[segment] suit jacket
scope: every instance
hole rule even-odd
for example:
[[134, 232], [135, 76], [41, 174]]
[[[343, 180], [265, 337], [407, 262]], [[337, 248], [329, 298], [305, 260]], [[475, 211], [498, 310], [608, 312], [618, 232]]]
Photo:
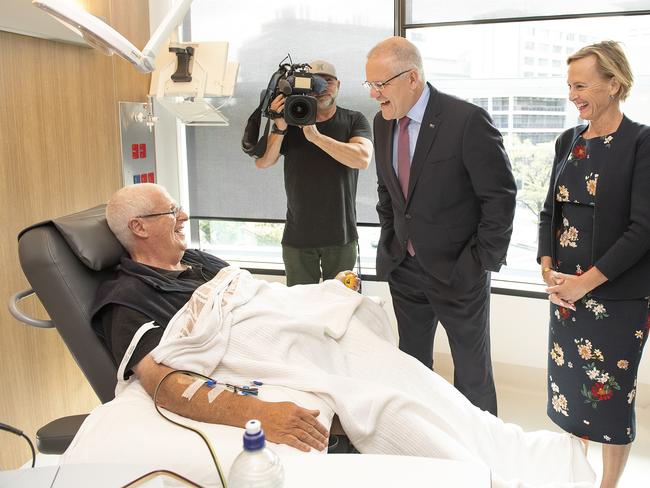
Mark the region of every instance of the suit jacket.
[[485, 270], [498, 271], [504, 262], [511, 234], [515, 208], [516, 186], [500, 132], [494, 126], [488, 113], [479, 107], [438, 91], [428, 83], [430, 96], [423, 118], [412, 160], [407, 200], [405, 200], [392, 164], [394, 120], [386, 121], [379, 112], [374, 118], [374, 136], [379, 200], [377, 206], [381, 228], [377, 257], [377, 275], [384, 279], [405, 258], [407, 240], [411, 239], [419, 264], [431, 275], [446, 283], [478, 277]]
[[[592, 293], [596, 297], [616, 299], [642, 298], [650, 295], [650, 127], [636, 123], [624, 116], [610, 147], [610, 156], [599, 172], [595, 204], [592, 249], [592, 263], [608, 278], [607, 282], [594, 289]], [[554, 197], [557, 180], [567, 162], [568, 157], [576, 139], [586, 128], [585, 124], [562, 133], [556, 142], [555, 155], [548, 193], [543, 210], [540, 214], [538, 256], [551, 256], [555, 264], [555, 236], [553, 230], [558, 228], [560, 216], [560, 206]]]

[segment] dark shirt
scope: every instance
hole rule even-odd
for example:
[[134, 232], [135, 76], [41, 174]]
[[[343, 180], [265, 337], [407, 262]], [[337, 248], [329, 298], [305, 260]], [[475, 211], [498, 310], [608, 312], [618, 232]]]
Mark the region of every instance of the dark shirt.
[[111, 352], [117, 365], [121, 362], [137, 330], [145, 323], [154, 322], [158, 327], [150, 330], [145, 333], [134, 350], [125, 370], [125, 378], [129, 377], [135, 365], [157, 346], [168, 323], [174, 315], [190, 298], [194, 290], [214, 277], [227, 263], [209, 254], [194, 250], [187, 250], [181, 262], [189, 267], [185, 271], [166, 270], [138, 263], [128, 258], [123, 258], [116, 278], [103, 283], [98, 290], [92, 313], [93, 319], [93, 326]]
[[[145, 314], [127, 306], [112, 303], [106, 306], [101, 312], [101, 322], [105, 340], [117, 364], [120, 364], [133, 337], [137, 331], [143, 324], [153, 321], [158, 327], [148, 330], [141, 338], [125, 368], [125, 379], [130, 376], [133, 367], [159, 344], [167, 324], [161, 324]], [[201, 276], [200, 271], [189, 267], [186, 271], [172, 271], [157, 269], [157, 272], [167, 274], [172, 277], [186, 282], [195, 289], [207, 281]], [[192, 292], [184, 292], [186, 303], [191, 296]]]
[[[356, 198], [358, 170], [348, 167], [337, 161], [317, 146], [307, 140], [299, 127], [290, 126], [282, 144], [281, 152], [284, 156], [284, 173], [287, 202], [286, 223], [282, 243], [286, 245], [299, 248], [318, 247], [346, 244], [358, 238], [356, 227]], [[337, 107], [335, 114], [330, 120], [315, 123], [319, 132], [341, 142], [347, 142], [353, 137], [372, 138], [370, 125], [365, 117], [359, 112]]]

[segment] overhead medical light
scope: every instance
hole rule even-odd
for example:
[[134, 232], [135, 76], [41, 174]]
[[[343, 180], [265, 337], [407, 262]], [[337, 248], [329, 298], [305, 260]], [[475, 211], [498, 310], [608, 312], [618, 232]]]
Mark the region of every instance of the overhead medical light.
[[146, 73], [155, 70], [155, 58], [163, 43], [168, 40], [173, 29], [181, 23], [190, 5], [193, 0], [180, 0], [168, 13], [153, 34], [141, 52], [121, 34], [101, 20], [74, 4], [63, 0], [32, 0], [33, 4], [47, 12], [59, 21], [82, 37], [87, 43], [108, 55], [116, 53], [131, 63], [141, 72]]
[[[228, 125], [228, 120], [220, 111], [221, 107], [229, 103], [233, 93], [238, 71], [238, 62], [228, 62], [228, 42], [172, 43], [168, 49], [160, 49], [168, 42], [175, 27], [181, 23], [188, 10], [192, 0], [177, 0], [155, 31], [141, 52], [121, 34], [101, 20], [69, 0], [32, 0], [32, 4], [44, 10], [84, 39], [87, 43], [108, 55], [116, 53], [131, 63], [142, 73], [153, 72], [151, 84], [150, 95], [185, 124], [200, 125]], [[151, 128], [156, 119], [153, 115], [152, 107], [148, 106], [137, 120], [144, 122]], [[216, 99], [226, 99], [215, 106]]]
[[228, 125], [228, 119], [221, 112], [222, 107], [231, 104], [231, 98], [234, 93], [239, 64], [228, 60], [228, 42], [202, 42], [200, 43], [172, 43], [168, 50], [161, 50], [158, 57], [156, 70], [152, 73], [150, 94], [161, 105], [174, 114], [186, 125], [202, 125], [223, 126]]

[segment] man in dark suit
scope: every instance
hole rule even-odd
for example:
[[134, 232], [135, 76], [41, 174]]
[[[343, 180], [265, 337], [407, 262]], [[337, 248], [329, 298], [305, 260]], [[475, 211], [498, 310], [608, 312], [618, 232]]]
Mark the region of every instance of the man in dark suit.
[[438, 91], [425, 81], [420, 53], [412, 43], [401, 37], [392, 37], [381, 42], [369, 52], [366, 67], [366, 85], [380, 105], [380, 111], [373, 120], [379, 199], [377, 209], [381, 226], [381, 233], [377, 254], [377, 276], [389, 282], [400, 338], [400, 348], [429, 367], [433, 365], [433, 342], [438, 320], [446, 329], [455, 368], [454, 385], [475, 405], [496, 415], [497, 406], [490, 354], [489, 320], [490, 272], [499, 270], [504, 262], [511, 234], [515, 207], [516, 187], [501, 135], [484, 109]]

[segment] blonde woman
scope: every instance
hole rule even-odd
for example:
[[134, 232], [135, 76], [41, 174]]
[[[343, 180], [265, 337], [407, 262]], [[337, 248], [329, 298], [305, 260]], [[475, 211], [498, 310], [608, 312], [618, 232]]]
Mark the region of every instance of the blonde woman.
[[621, 111], [620, 102], [627, 98], [633, 82], [630, 66], [620, 45], [612, 40], [585, 46], [567, 59], [569, 98], [587, 124], [566, 131], [558, 139], [548, 195], [540, 217], [538, 258], [551, 303], [549, 343], [548, 392], [548, 416], [562, 429], [582, 438], [603, 444], [603, 468], [601, 488], [615, 488], [624, 469], [635, 434], [634, 403], [637, 371], [649, 329], [650, 262], [650, 127], [631, 121]]

